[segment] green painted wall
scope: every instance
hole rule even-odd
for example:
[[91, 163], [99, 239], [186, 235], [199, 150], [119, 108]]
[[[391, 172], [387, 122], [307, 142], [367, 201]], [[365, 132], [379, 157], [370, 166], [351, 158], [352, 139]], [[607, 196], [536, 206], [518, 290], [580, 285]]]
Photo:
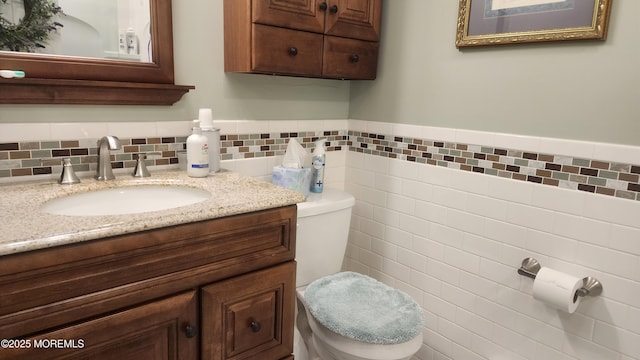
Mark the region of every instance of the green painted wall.
[[617, 0], [613, 2], [608, 39], [604, 42], [585, 41], [537, 44], [457, 50], [455, 44], [458, 1], [424, 0], [388, 0], [384, 2], [382, 41], [378, 77], [375, 82], [351, 82], [349, 118], [387, 122], [392, 122], [585, 140], [640, 145], [640, 52], [638, 48], [640, 2], [633, 0]]

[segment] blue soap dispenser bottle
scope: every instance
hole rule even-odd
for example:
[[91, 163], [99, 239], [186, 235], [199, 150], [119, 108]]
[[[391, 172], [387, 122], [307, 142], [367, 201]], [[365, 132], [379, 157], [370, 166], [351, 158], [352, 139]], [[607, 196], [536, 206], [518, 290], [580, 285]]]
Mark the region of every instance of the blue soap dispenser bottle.
[[315, 148], [312, 155], [312, 179], [310, 187], [310, 191], [314, 193], [322, 193], [324, 184], [325, 154], [326, 152], [324, 146], [326, 139], [320, 139], [315, 142]]

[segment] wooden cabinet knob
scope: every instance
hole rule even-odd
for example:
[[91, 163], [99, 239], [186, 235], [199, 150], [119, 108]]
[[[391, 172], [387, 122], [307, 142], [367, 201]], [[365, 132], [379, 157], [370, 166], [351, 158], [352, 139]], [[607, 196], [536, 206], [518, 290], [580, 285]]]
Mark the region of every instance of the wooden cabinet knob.
[[319, 5], [320, 10], [325, 11], [328, 7], [327, 3], [328, 2], [324, 1]]
[[296, 56], [298, 53], [298, 49], [294, 47], [291, 47], [289, 50], [289, 55], [294, 56]]
[[352, 61], [350, 62], [357, 63], [359, 60], [359, 56], [357, 54], [353, 54], [355, 55], [352, 55], [350, 59]]
[[185, 334], [187, 338], [192, 338], [196, 336], [197, 332], [197, 331], [196, 327], [189, 324], [186, 324], [185, 329], [184, 327]]
[[332, 7], [331, 5], [330, 12], [332, 14], [336, 14], [338, 11], [338, 7], [337, 5], [333, 5]]
[[256, 321], [252, 321], [250, 325], [252, 331], [255, 333], [259, 332], [261, 329], [261, 325], [260, 323]]

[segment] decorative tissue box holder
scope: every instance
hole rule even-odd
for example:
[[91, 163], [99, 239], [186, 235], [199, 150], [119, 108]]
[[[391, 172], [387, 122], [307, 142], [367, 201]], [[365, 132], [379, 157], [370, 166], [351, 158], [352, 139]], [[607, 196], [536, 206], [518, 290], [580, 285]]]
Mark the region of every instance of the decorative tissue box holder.
[[311, 176], [311, 168], [288, 168], [281, 166], [274, 166], [272, 172], [272, 183], [279, 186], [302, 193], [305, 197], [309, 196]]

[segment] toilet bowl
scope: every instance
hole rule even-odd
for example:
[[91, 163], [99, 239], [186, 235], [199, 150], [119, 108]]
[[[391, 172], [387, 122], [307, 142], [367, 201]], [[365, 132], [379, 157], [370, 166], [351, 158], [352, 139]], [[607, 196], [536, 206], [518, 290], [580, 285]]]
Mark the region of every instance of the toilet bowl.
[[[340, 272], [347, 244], [351, 212], [355, 199], [347, 192], [326, 188], [322, 194], [311, 194], [305, 203], [298, 204], [298, 219], [296, 252], [297, 270], [297, 311], [294, 353], [296, 360], [401, 360], [410, 359], [422, 346], [422, 327], [424, 320], [420, 307], [407, 295], [365, 275], [351, 272]], [[374, 297], [376, 301], [368, 301]]]

